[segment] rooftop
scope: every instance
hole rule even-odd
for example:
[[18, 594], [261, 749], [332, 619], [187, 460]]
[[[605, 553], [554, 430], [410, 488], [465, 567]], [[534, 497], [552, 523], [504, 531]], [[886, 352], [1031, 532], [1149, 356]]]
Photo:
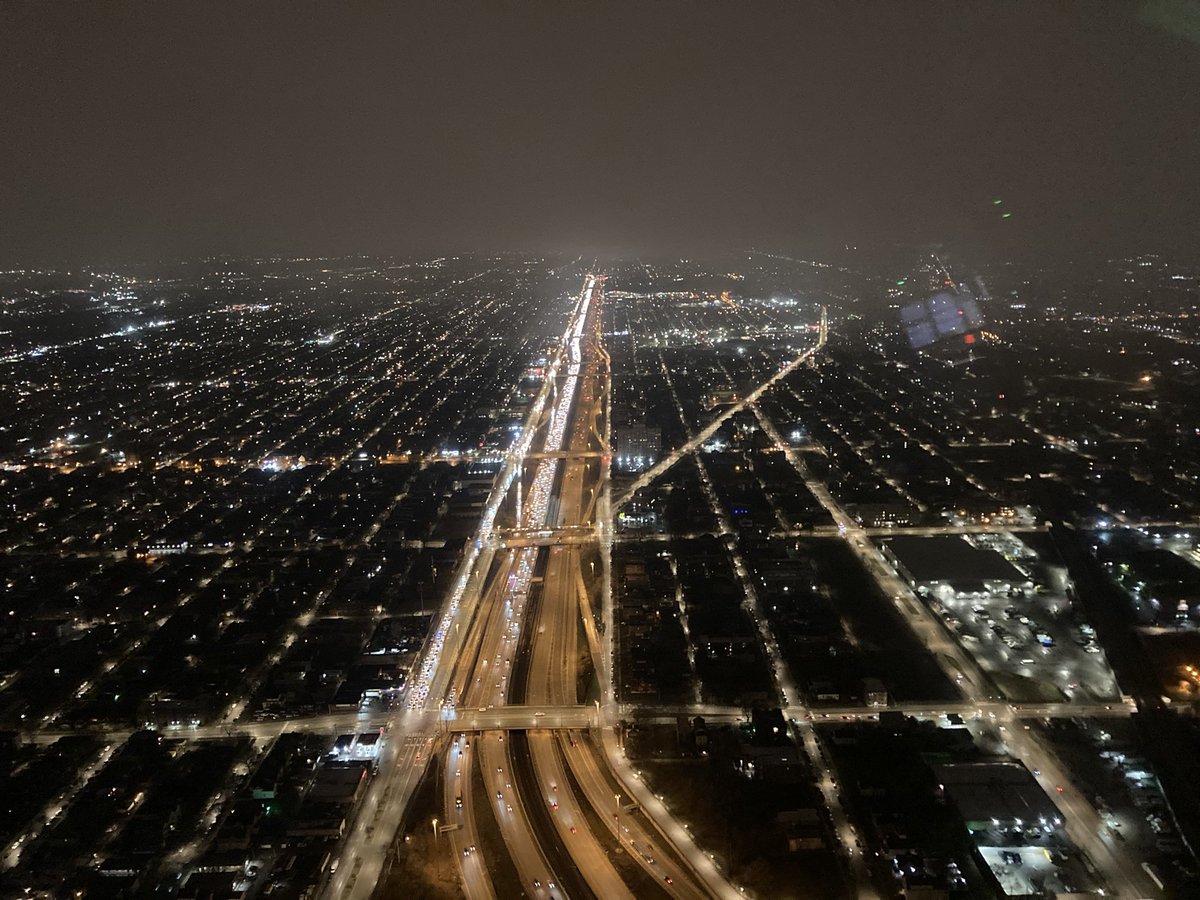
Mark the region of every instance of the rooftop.
[[984, 580], [1021, 583], [1028, 579], [998, 552], [973, 546], [962, 537], [951, 535], [923, 536], [899, 536], [887, 539], [882, 543], [898, 560], [915, 582]]

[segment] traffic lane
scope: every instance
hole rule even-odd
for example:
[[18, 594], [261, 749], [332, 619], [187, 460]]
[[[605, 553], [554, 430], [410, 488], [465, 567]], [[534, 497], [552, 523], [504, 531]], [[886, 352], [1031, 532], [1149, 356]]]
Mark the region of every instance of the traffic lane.
[[[620, 791], [619, 784], [606, 776], [601, 763], [585, 741], [578, 739], [572, 734], [559, 733], [560, 747], [572, 773], [600, 820], [607, 823], [610, 830], [619, 843], [626, 847], [631, 840], [643, 847], [653, 847], [656, 841], [661, 842], [660, 835], [646, 826], [638, 819], [629, 817], [619, 820], [616, 815], [617, 805], [629, 797]], [[635, 852], [630, 854], [655, 880], [660, 881], [671, 896], [691, 900], [709, 897], [709, 893], [698, 885], [691, 872], [680, 867], [675, 860], [679, 850], [673, 847], [670, 854], [657, 853], [651, 863], [642, 854]]]
[[646, 810], [641, 810], [644, 817], [617, 815], [618, 806], [636, 801], [595, 751], [592, 742], [579, 733], [559, 731], [559, 749], [575, 780], [600, 821], [604, 822], [619, 844], [628, 848], [631, 843], [641, 847], [657, 847], [651, 863], [638, 852], [630, 852], [630, 856], [673, 896], [710, 896], [709, 891], [697, 886], [696, 876], [685, 866], [683, 854], [649, 819]]
[[496, 616], [503, 613], [502, 597], [504, 585], [513, 565], [512, 555], [506, 555], [497, 560], [485, 580], [476, 610], [467, 624], [467, 633], [457, 650], [450, 678], [442, 689], [441, 698], [453, 696], [458, 706], [468, 701], [480, 663], [488, 657], [482, 652], [484, 642], [494, 626]]
[[503, 660], [509, 658], [505, 651], [506, 638], [510, 635], [513, 622], [518, 622], [523, 608], [523, 600], [509, 597], [507, 585], [516, 565], [517, 554], [510, 551], [498, 567], [486, 592], [479, 623], [479, 630], [469, 656], [465, 658], [455, 683], [460, 686], [458, 695], [461, 699], [457, 706], [469, 708], [494, 703], [496, 693], [495, 682], [503, 678], [506, 683], [508, 665]]
[[[411, 724], [407, 734], [396, 729], [386, 737], [377, 774], [374, 778], [339, 857], [340, 861], [329, 895], [347, 900], [369, 900], [380, 877], [394, 836], [400, 825], [412, 795], [424, 774], [434, 745], [434, 738], [417, 733]], [[425, 716], [405, 717], [411, 721], [425, 722]]]
[[550, 683], [554, 676], [553, 671], [558, 660], [557, 653], [559, 589], [563, 576], [564, 557], [561, 548], [551, 547], [548, 552], [548, 559], [537, 610], [537, 618], [530, 639], [530, 659], [526, 672], [527, 678], [524, 697], [525, 702], [534, 705], [549, 705], [553, 692]]
[[529, 747], [528, 736], [525, 732], [515, 731], [510, 733], [508, 741], [509, 753], [517, 795], [537, 843], [552, 869], [557, 875], [562, 891], [576, 900], [594, 900], [597, 896], [576, 864], [560, 838], [552, 818], [552, 809], [541, 800], [538, 781]]
[[496, 821], [508, 851], [521, 879], [522, 888], [533, 896], [549, 898], [566, 896], [564, 891], [548, 888], [556, 880], [534, 837], [523, 808], [516, 796], [514, 784], [511, 779], [512, 766], [509, 759], [508, 742], [503, 733], [484, 733], [477, 736], [479, 754], [485, 783], [489, 792], [489, 804], [495, 813]]
[[[579, 804], [561, 767], [554, 735], [545, 731], [528, 733], [528, 743], [536, 774], [543, 791], [541, 799], [553, 809], [551, 817], [559, 833], [559, 837], [591, 888], [601, 898], [628, 898], [632, 900], [633, 896], [587, 825]], [[536, 802], [536, 798], [530, 798], [530, 802]]]
[[[1022, 723], [1009, 719], [1008, 725], [1002, 726], [1005, 743], [1031, 768], [1040, 773], [1037, 778], [1045, 791], [1056, 803], [1064, 818], [1064, 826], [1071, 840], [1090, 854], [1093, 860], [1109, 877], [1120, 896], [1139, 897], [1154, 897], [1162, 895], [1145, 875], [1138, 860], [1130, 860], [1125, 855], [1125, 848], [1115, 844], [1091, 802], [1076, 788], [1055, 754], [1034, 738]], [[1113, 873], [1120, 873], [1113, 879]]]
[[478, 850], [477, 835], [473, 814], [473, 796], [471, 772], [478, 754], [471, 753], [469, 736], [460, 734], [451, 742], [445, 767], [443, 817], [439, 825], [458, 826], [457, 830], [446, 832], [447, 843], [455, 861], [466, 896], [480, 900], [492, 900], [495, 896], [490, 876]]
[[578, 607], [575, 602], [574, 583], [579, 563], [578, 552], [571, 548], [551, 548], [540, 608], [539, 622], [535, 634], [527, 702], [536, 705], [568, 705], [577, 703], [576, 673], [578, 661], [577, 657]]

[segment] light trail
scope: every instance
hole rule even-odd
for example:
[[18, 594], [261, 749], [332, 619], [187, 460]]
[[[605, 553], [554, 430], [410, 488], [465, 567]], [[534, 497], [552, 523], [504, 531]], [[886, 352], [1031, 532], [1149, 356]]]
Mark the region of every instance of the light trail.
[[[525, 456], [533, 443], [552, 386], [562, 363], [564, 349], [569, 354], [568, 373], [562, 393], [553, 412], [546, 440], [546, 449], [554, 453], [560, 449], [580, 368], [580, 341], [589, 306], [597, 284], [596, 276], [588, 276], [572, 319], [562, 338], [562, 346], [551, 365], [543, 386], [528, 416], [520, 439], [508, 457], [483, 513], [478, 529], [462, 565], [445, 610], [434, 632], [408, 697], [408, 707], [413, 710], [423, 708], [429, 696], [431, 682], [440, 662], [445, 643], [459, 611], [460, 604], [487, 536], [492, 530], [500, 507], [513, 483], [523, 468]], [[543, 459], [539, 465], [526, 510], [527, 519], [535, 515], [543, 522], [558, 460]], [[518, 567], [527, 589], [532, 573], [532, 563], [525, 552]], [[455, 697], [449, 696], [446, 704], [452, 707]]]
[[[557, 403], [552, 412], [542, 453], [555, 453], [562, 449], [566, 427], [571, 415], [582, 363], [581, 338], [596, 283], [595, 279], [589, 276], [573, 323], [564, 336], [568, 357], [567, 375]], [[551, 456], [539, 460], [523, 513], [522, 528], [548, 525], [549, 504], [560, 460]], [[528, 547], [522, 550], [507, 586], [509, 605], [516, 598], [527, 599], [538, 548]], [[480, 534], [485, 535], [491, 530], [495, 514], [490, 507], [481, 524]], [[522, 443], [522, 460], [533, 438], [533, 431], [529, 431]], [[457, 601], [461, 595], [460, 590], [453, 601], [453, 609], [447, 613], [446, 627], [457, 610]], [[445, 708], [453, 711], [456, 697], [446, 697]], [[516, 467], [499, 497], [505, 496], [512, 479], [520, 467]], [[472, 553], [477, 555], [482, 545], [478, 539]], [[515, 634], [520, 627], [515, 619], [511, 626]], [[466, 577], [460, 582], [465, 589]]]

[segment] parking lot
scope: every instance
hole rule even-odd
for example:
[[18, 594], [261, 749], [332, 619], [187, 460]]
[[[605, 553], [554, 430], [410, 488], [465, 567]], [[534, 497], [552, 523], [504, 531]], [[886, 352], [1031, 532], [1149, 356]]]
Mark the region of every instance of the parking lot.
[[1115, 699], [1120, 695], [1113, 671], [1095, 637], [1094, 629], [1084, 620], [1081, 609], [1069, 597], [1070, 585], [1062, 570], [1040, 563], [1034, 551], [1012, 534], [974, 535], [971, 542], [981, 549], [993, 550], [1005, 557], [1027, 580], [1023, 583], [999, 584], [988, 581], [966, 586], [941, 583], [920, 590], [947, 627], [1010, 699], [1028, 701], [1082, 700], [1086, 701]]

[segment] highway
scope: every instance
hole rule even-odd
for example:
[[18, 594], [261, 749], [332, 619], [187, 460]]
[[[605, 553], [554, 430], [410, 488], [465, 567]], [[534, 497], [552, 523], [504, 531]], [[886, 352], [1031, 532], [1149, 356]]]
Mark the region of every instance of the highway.
[[[563, 897], [567, 892], [558, 889], [560, 878], [555, 875], [549, 860], [536, 836], [527, 806], [532, 800], [527, 794], [522, 794], [515, 778], [510, 739], [504, 733], [484, 732], [477, 736], [488, 795], [501, 835], [520, 876], [522, 889], [534, 897]], [[484, 823], [481, 827], [495, 827]]]
[[[611, 819], [618, 804], [633, 808], [637, 782], [633, 772], [612, 769], [623, 764], [570, 731], [595, 728], [602, 718], [599, 706], [580, 703], [580, 665], [589, 658], [605, 674], [598, 634], [592, 620], [580, 546], [566, 539], [572, 533], [596, 540], [596, 511], [606, 490], [607, 372], [599, 345], [601, 281], [589, 278], [563, 343], [561, 373], [524, 447], [528, 453], [519, 472], [522, 500], [513, 529], [494, 529], [494, 514], [481, 529], [481, 550], [460, 599], [460, 616], [446, 632], [440, 664], [430, 672], [427, 703], [456, 734], [470, 734], [481, 768], [500, 834], [522, 881], [522, 890], [531, 896], [632, 897], [610, 854], [618, 847], [675, 897], [738, 896], [659, 803], [656, 811], [668, 831], [640, 814]], [[454, 840], [464, 889], [468, 896], [489, 896], [477, 874], [485, 865], [474, 837], [494, 823], [471, 821], [473, 808], [448, 788], [443, 794], [446, 820], [463, 827]], [[683, 852], [672, 849], [669, 831], [686, 838]], [[612, 821], [611, 833], [594, 833], [591, 823]], [[465, 778], [457, 764], [447, 763], [447, 777]], [[524, 546], [502, 546], [506, 532]], [[520, 541], [525, 535], [542, 536], [537, 543]], [[464, 856], [461, 850], [474, 844], [477, 850]]]
[[558, 834], [558, 841], [566, 848], [591, 893], [603, 898], [634, 897], [610, 860], [599, 840], [589, 826], [583, 806], [589, 802], [587, 797], [576, 797], [567, 774], [556, 735], [551, 731], [541, 730], [527, 733], [525, 739], [543, 804], [553, 810], [549, 818]]
[[[657, 821], [644, 815], [633, 815], [631, 807], [639, 802], [636, 792], [630, 791], [628, 782], [617, 777], [605, 759], [603, 748], [598, 748], [584, 733], [558, 732], [559, 747], [581, 792], [606, 824], [611, 835], [650, 876], [658, 881], [671, 896], [694, 900], [710, 896], [703, 883], [692, 877], [683, 867], [677, 854], [686, 849], [691, 840], [663, 808]], [[666, 838], [660, 832], [657, 822], [665, 822], [685, 839], [684, 843]], [[710, 878], [721, 878], [705, 857], [702, 862]], [[663, 847], [672, 847], [673, 853], [660, 852]], [[642, 810], [649, 815], [654, 810]]]
[[[500, 548], [486, 559], [491, 570], [485, 581], [480, 566], [480, 600], [464, 634], [456, 632], [459, 649], [449, 671], [441, 713], [455, 728], [518, 724], [503, 713], [506, 701], [530, 693], [542, 701], [534, 714], [518, 714], [524, 726], [573, 725], [583, 728], [596, 722], [576, 704], [578, 616], [559, 606], [576, 598], [559, 594], [558, 584], [574, 584], [573, 572], [580, 565], [577, 551], [556, 548], [548, 555], [531, 546], [517, 550]], [[476, 739], [484, 781], [495, 806], [497, 825], [526, 890], [546, 896], [627, 896], [627, 890], [589, 830], [565, 783], [550, 734], [515, 732], [481, 732]], [[577, 435], [588, 441], [588, 418], [575, 413], [577, 395], [590, 397], [593, 389], [582, 391], [584, 329], [591, 325], [590, 335], [597, 336], [599, 280], [589, 278], [564, 341], [565, 376], [554, 387], [547, 414], [534, 425], [542, 446], [528, 456], [534, 466], [531, 480], [522, 466], [519, 477], [523, 501], [515, 511], [517, 529], [536, 529], [567, 519], [578, 522], [583, 516], [584, 474], [597, 466], [594, 453], [576, 454]], [[471, 873], [485, 864], [477, 851], [465, 856], [457, 853], [467, 895], [488, 896]], [[455, 813], [468, 836], [493, 823], [473, 823], [472, 807], [464, 803]], [[556, 712], [549, 701], [558, 697], [570, 708]]]
[[[480, 619], [491, 620], [493, 613], [513, 614], [500, 603], [481, 609], [488, 573], [493, 570], [494, 554], [485, 541], [515, 480], [523, 474], [526, 454], [541, 431], [547, 407], [553, 406], [547, 431], [549, 437], [564, 426], [554, 398], [556, 379], [571, 345], [577, 344], [595, 281], [590, 275], [557, 352], [547, 368], [547, 377], [532, 405], [523, 430], [510, 452], [490, 494], [473, 541], [465, 554], [414, 678], [409, 685], [405, 709], [392, 711], [376, 777], [340, 850], [336, 874], [325, 887], [322, 895], [340, 900], [366, 900], [373, 894], [392, 851], [392, 842], [410, 798], [425, 769], [432, 746], [421, 750], [442, 721], [453, 718], [458, 687], [446, 689], [454, 675], [461, 675], [460, 661], [475, 658], [463, 654], [463, 647]], [[527, 559], [510, 557], [503, 561], [515, 576], [520, 576]], [[531, 506], [548, 501], [547, 484]]]
[[[578, 742], [539, 730], [528, 735], [527, 743], [542, 796], [531, 801], [551, 805], [558, 835], [591, 892], [601, 897], [632, 896], [596, 836], [588, 828], [582, 805], [590, 803], [599, 821], [609, 822], [621, 791], [598, 787], [595, 758], [565, 750], [582, 750]], [[531, 655], [523, 700], [530, 705], [561, 705], [579, 702], [579, 662], [586, 656], [597, 657], [599, 645], [585, 647], [581, 642], [581, 617], [587, 589], [582, 574], [582, 560], [578, 546], [552, 546], [548, 551], [537, 628], [531, 635]], [[600, 424], [605, 407], [606, 392], [597, 388], [597, 357], [594, 341], [583, 358], [591, 376], [583, 380], [557, 495], [556, 516], [546, 523], [560, 531], [573, 527], [592, 528], [599, 473], [590, 450], [601, 443]], [[649, 833], [641, 820], [628, 817], [619, 829], [613, 819], [613, 835], [628, 855], [676, 896], [697, 896], [697, 889], [685, 871], [639, 848], [657, 846], [659, 836]], [[593, 786], [579, 798], [569, 787], [564, 757], [578, 783]]]
[[[513, 733], [508, 745], [508, 760], [516, 778], [521, 803], [542, 854], [552, 861], [555, 871], [552, 879], [566, 896], [621, 896], [625, 886], [588, 828], [558, 765], [548, 733]], [[598, 337], [599, 288], [595, 281], [583, 303], [567, 351], [567, 373], [535, 473], [526, 520], [520, 524], [530, 528], [583, 523], [584, 477], [595, 461], [578, 453], [591, 449], [589, 414], [594, 404], [594, 354], [587, 352]], [[573, 571], [579, 567], [578, 550], [553, 546], [547, 551], [523, 549], [521, 556], [541, 555], [538, 567], [542, 580], [530, 602], [536, 605], [526, 623], [509, 699], [542, 704], [572, 704], [577, 702], [578, 638], [578, 609], [573, 592]]]

